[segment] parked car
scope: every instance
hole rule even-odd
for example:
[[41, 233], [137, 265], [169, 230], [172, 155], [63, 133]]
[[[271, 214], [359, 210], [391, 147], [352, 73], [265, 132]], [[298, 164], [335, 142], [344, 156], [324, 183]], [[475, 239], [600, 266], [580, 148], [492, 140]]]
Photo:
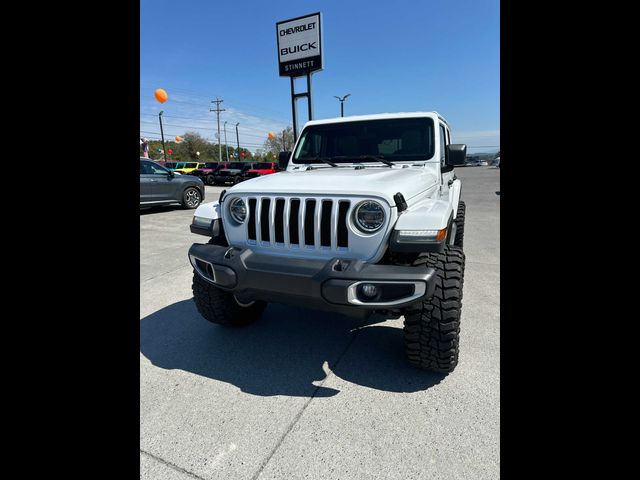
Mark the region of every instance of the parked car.
[[215, 176], [219, 170], [227, 167], [229, 162], [207, 162], [199, 165], [201, 166], [188, 174], [192, 175], [197, 176], [201, 178], [205, 184], [211, 185], [215, 185]]
[[255, 163], [247, 162], [230, 162], [227, 167], [219, 170], [215, 177], [215, 185], [237, 184], [244, 180], [244, 176], [246, 172], [254, 167]]
[[178, 172], [184, 174], [188, 174], [197, 169], [202, 165], [204, 165], [204, 163], [194, 162], [180, 162], [176, 168], [175, 168], [174, 172]]
[[256, 177], [276, 173], [280, 171], [279, 165], [275, 162], [260, 162], [255, 164], [253, 168], [246, 171], [244, 175], [245, 179], [255, 178]]
[[205, 319], [221, 326], [242, 327], [259, 320], [269, 301], [340, 313], [364, 319], [376, 312], [391, 317], [404, 316], [404, 347], [408, 361], [416, 367], [443, 373], [452, 372], [458, 363], [465, 260], [463, 245], [466, 206], [461, 198], [462, 184], [453, 169], [465, 162], [466, 144], [450, 144], [450, 126], [436, 111], [358, 116], [310, 121], [304, 126], [292, 152], [281, 152], [280, 163], [285, 173], [247, 181], [229, 188], [219, 201], [203, 204], [195, 211], [190, 232], [206, 236], [205, 242], [193, 244], [187, 253], [194, 271], [192, 289], [196, 308]]
[[167, 204], [178, 203], [182, 204], [184, 208], [192, 209], [198, 207], [205, 197], [205, 191], [204, 184], [201, 179], [188, 175], [179, 175], [151, 160], [144, 158], [140, 158], [140, 206], [166, 205]]

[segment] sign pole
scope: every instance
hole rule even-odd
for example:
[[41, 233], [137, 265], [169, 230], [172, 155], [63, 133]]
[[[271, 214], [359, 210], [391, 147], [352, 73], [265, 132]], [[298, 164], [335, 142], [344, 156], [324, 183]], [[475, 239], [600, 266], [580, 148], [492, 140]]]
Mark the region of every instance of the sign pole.
[[293, 129], [294, 143], [297, 139], [297, 123], [296, 106], [295, 85], [294, 81], [295, 77], [291, 76], [290, 78], [291, 86], [291, 93], [292, 109]]
[[307, 89], [308, 111], [308, 119], [309, 121], [313, 119], [312, 107], [311, 88], [311, 73], [308, 72], [306, 75], [307, 79]]

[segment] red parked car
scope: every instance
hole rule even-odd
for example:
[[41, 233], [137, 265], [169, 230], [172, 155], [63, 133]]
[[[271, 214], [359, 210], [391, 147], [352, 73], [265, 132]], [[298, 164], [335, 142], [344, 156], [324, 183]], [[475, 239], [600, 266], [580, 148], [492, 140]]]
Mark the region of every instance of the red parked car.
[[254, 168], [247, 171], [244, 175], [246, 179], [248, 179], [256, 177], [279, 172], [280, 170], [279, 166], [277, 162], [261, 162], [254, 164]]

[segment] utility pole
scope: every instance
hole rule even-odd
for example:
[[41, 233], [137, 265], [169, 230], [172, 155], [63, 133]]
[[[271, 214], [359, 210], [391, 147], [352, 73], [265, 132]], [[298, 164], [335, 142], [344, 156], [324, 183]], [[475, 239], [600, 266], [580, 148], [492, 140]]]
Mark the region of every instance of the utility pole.
[[164, 162], [166, 163], [166, 150], [165, 146], [163, 130], [162, 119], [163, 111], [160, 111], [159, 114], [159, 118], [161, 133], [161, 137], [162, 141], [163, 149]]
[[283, 142], [283, 151], [286, 151], [286, 147], [285, 136], [286, 130], [287, 129], [283, 130], [282, 136]]
[[211, 103], [215, 103], [216, 104], [216, 108], [214, 109], [210, 109], [210, 111], [215, 111], [217, 115], [217, 124], [218, 136], [219, 156], [219, 161], [221, 161], [221, 153], [220, 132], [220, 112], [225, 111], [225, 109], [220, 109], [220, 103], [224, 102], [216, 97], [216, 100], [212, 100]]
[[351, 95], [352, 94], [348, 94], [341, 98], [337, 96], [333, 96], [336, 98], [340, 101], [341, 107], [341, 117], [344, 117], [344, 111], [343, 106], [345, 99]]
[[238, 128], [239, 122], [234, 126], [236, 127], [237, 143], [237, 150], [238, 160], [240, 160], [240, 148], [239, 139]]
[[225, 121], [224, 124], [224, 134], [225, 138], [226, 156], [228, 162], [229, 160], [229, 153], [227, 140], [226, 129], [226, 125], [227, 121]]

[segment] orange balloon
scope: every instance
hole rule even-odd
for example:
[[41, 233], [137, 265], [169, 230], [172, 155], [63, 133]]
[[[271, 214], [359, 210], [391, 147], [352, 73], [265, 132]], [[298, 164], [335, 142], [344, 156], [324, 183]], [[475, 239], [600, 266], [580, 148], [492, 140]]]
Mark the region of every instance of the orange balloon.
[[157, 101], [161, 103], [167, 102], [168, 96], [167, 92], [163, 89], [160, 88], [155, 90], [154, 95]]
[[180, 136], [176, 136], [175, 138], [176, 142], [178, 142], [182, 141], [182, 138]]
[[269, 132], [268, 134], [268, 138], [271, 139], [273, 139], [275, 136], [273, 132]]

